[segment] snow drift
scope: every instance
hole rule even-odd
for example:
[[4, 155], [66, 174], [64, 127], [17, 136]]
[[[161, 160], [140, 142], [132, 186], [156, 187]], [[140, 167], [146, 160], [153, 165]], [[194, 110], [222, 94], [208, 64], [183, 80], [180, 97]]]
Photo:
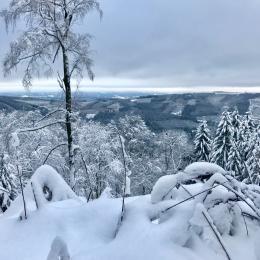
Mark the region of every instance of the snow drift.
[[[40, 210], [36, 210], [35, 205], [27, 220], [19, 221], [15, 218], [7, 217], [0, 219], [0, 259], [11, 260], [45, 260], [51, 256], [64, 255], [74, 260], [94, 259], [99, 260], [141, 260], [145, 259], [154, 260], [162, 259], [167, 260], [177, 259], [182, 260], [223, 260], [227, 259], [238, 260], [259, 260], [259, 252], [258, 248], [260, 212], [260, 190], [258, 186], [247, 185], [237, 181], [230, 175], [214, 165], [208, 165], [194, 164], [191, 171], [186, 169], [178, 174], [161, 178], [155, 186], [152, 195], [126, 198], [126, 215], [117, 235], [115, 233], [121, 210], [122, 199], [113, 199], [106, 196], [88, 203], [81, 203], [77, 197], [65, 184], [58, 193], [66, 193], [66, 197], [58, 195], [53, 197], [60, 201], [49, 200], [41, 194], [44, 204]], [[35, 176], [38, 186], [43, 188], [46, 183], [45, 178], [50, 181], [52, 177], [43, 173], [40, 178]], [[40, 172], [53, 172], [53, 168], [45, 167]], [[169, 188], [173, 189], [170, 196], [162, 194], [169, 192]], [[201, 175], [208, 177], [201, 179]], [[33, 202], [33, 193], [30, 198]], [[55, 188], [49, 184], [51, 189]]]

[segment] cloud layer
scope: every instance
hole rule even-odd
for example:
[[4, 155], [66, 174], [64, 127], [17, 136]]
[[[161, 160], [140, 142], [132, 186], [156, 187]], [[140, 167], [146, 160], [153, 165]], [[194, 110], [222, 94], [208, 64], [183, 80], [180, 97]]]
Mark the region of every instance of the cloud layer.
[[[159, 0], [102, 0], [101, 3], [104, 13], [101, 23], [97, 15], [92, 13], [80, 29], [89, 32], [95, 36], [91, 46], [94, 50], [95, 70], [97, 78], [106, 78], [118, 80], [122, 82], [131, 80], [137, 84], [158, 87], [193, 86], [260, 86], [260, 0]], [[0, 27], [0, 58], [3, 59], [8, 43], [17, 34], [6, 36], [3, 23]], [[11, 78], [16, 79], [19, 74]]]

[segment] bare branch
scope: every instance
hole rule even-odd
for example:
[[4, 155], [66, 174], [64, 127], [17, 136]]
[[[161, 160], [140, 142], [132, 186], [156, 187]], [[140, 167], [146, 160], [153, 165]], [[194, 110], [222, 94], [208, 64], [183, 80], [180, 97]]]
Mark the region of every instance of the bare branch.
[[43, 165], [46, 163], [52, 153], [57, 149], [62, 146], [66, 146], [67, 144], [68, 143], [63, 143], [58, 145], [57, 145], [53, 148], [51, 149], [43, 162]]
[[35, 123], [37, 124], [46, 119], [47, 118], [48, 118], [55, 114], [59, 112], [65, 112], [65, 110], [60, 108], [56, 109], [56, 110], [49, 113], [44, 116]]
[[49, 124], [33, 128], [24, 129], [18, 130], [18, 133], [22, 133], [29, 132], [37, 131], [45, 128], [48, 127], [58, 124], [66, 124], [66, 122], [62, 121], [58, 121], [50, 123]]

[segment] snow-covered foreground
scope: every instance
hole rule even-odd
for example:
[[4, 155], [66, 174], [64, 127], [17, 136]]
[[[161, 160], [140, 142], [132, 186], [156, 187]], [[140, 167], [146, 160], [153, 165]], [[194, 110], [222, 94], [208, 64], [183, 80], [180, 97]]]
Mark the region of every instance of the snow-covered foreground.
[[[183, 200], [188, 193], [195, 194], [202, 189], [203, 184], [198, 183], [191, 185], [185, 185], [179, 193], [175, 191], [170, 195], [171, 199], [167, 198], [159, 200], [152, 204], [150, 195], [128, 198], [126, 204], [126, 212], [125, 217], [117, 235], [115, 234], [121, 209], [121, 199], [114, 199], [103, 197], [94, 201], [87, 203], [75, 198], [41, 204], [38, 210], [34, 207], [30, 208], [27, 220], [19, 220], [18, 214], [11, 216], [7, 214], [0, 218], [0, 259], [9, 260], [46, 260], [48, 256], [53, 240], [58, 236], [66, 243], [72, 260], [84, 260], [88, 259], [103, 260], [141, 260], [145, 259], [150, 260], [170, 260], [174, 259], [181, 260], [223, 260], [227, 258], [216, 237], [206, 221], [199, 215], [197, 199], [191, 199], [163, 213], [166, 208]], [[215, 224], [222, 232], [221, 239], [232, 260], [260, 260], [259, 248], [260, 238], [259, 226], [256, 220], [245, 219], [246, 225], [241, 221], [234, 222], [225, 219], [228, 215], [217, 216], [217, 212], [208, 211], [213, 215], [224, 221]], [[158, 196], [159, 185], [157, 184], [151, 196]], [[233, 232], [225, 234], [225, 230], [228, 230], [227, 223], [231, 223]], [[28, 201], [32, 203], [33, 199], [32, 194], [27, 193]], [[21, 210], [23, 205], [16, 204], [12, 207]], [[59, 193], [68, 188], [59, 186]], [[243, 211], [250, 211], [242, 203]], [[222, 197], [228, 197], [223, 195], [224, 190], [220, 190]], [[159, 184], [165, 185], [164, 181], [160, 180]], [[45, 180], [45, 186], [47, 180], [42, 176], [41, 180]], [[45, 167], [41, 171], [50, 169]], [[246, 226], [248, 230], [247, 236]]]
[[[156, 224], [151, 222], [149, 216], [160, 208], [159, 205], [153, 206], [150, 202], [150, 196], [143, 196], [135, 199], [127, 203], [127, 215], [123, 224], [116, 238], [114, 236], [119, 215], [120, 209], [120, 199], [107, 199], [103, 198], [89, 203], [80, 204], [72, 200], [52, 203], [45, 206], [41, 209], [30, 214], [28, 221], [19, 221], [16, 219], [4, 219], [0, 221], [0, 259], [11, 260], [42, 260], [47, 258], [53, 239], [58, 235], [67, 243], [69, 251], [73, 260], [100, 259], [108, 260], [123, 259], [131, 260], [144, 259], [171, 259], [204, 260], [208, 259], [215, 260], [226, 259], [220, 248], [216, 252], [194, 235], [191, 241], [185, 241], [185, 232], [188, 232], [183, 228], [186, 219], [182, 213], [189, 210], [190, 204], [180, 207], [177, 211], [175, 217], [168, 221], [161, 224]], [[252, 226], [249, 238], [244, 234], [233, 237], [225, 237], [224, 240], [228, 248], [233, 259], [238, 260], [243, 259], [252, 260], [259, 259], [255, 254], [255, 234], [260, 231]]]

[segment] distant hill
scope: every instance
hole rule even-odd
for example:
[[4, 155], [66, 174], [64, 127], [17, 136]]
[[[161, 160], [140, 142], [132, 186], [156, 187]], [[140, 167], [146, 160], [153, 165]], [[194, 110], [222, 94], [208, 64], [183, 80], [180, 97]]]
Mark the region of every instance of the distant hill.
[[21, 98], [5, 96], [0, 96], [0, 110], [3, 110], [7, 112], [20, 111], [31, 111], [38, 110], [42, 112], [43, 113], [47, 112], [47, 108], [41, 106], [37, 104], [36, 100], [35, 99], [34, 103], [27, 102], [27, 98]]
[[[108, 123], [112, 120], [117, 120], [121, 117], [127, 114], [140, 115], [151, 129], [155, 131], [159, 131], [173, 129], [179, 129], [191, 133], [196, 127], [199, 119], [205, 118], [211, 127], [215, 126], [218, 121], [219, 114], [226, 108], [232, 109], [237, 108], [242, 115], [250, 109], [255, 117], [260, 119], [260, 93], [256, 94], [248, 93], [239, 94], [221, 93], [203, 93], [152, 95], [133, 97], [133, 94], [129, 97], [125, 96], [107, 97], [89, 98], [85, 92], [84, 94], [76, 96], [74, 106], [80, 112], [80, 116], [84, 119], [98, 121], [102, 123]], [[30, 97], [0, 96], [0, 110], [4, 110], [10, 112], [17, 110], [30, 111], [39, 110], [44, 114], [56, 108], [61, 103], [61, 96], [56, 95], [52, 96], [49, 95], [45, 97]]]
[[242, 93], [244, 94], [214, 93], [195, 93], [193, 94], [179, 94], [157, 95], [151, 95], [134, 98], [128, 98], [98, 99], [88, 103], [80, 107], [81, 116], [89, 120], [96, 120], [105, 123], [109, 122], [127, 114], [141, 115], [149, 126], [155, 131], [159, 131], [167, 129], [181, 129], [190, 133], [192, 130], [196, 128], [198, 120], [204, 118], [209, 121], [209, 125], [213, 126], [217, 123], [220, 113], [226, 108], [232, 109], [237, 108], [241, 114], [245, 114], [250, 108], [256, 117], [260, 117], [260, 94]]

